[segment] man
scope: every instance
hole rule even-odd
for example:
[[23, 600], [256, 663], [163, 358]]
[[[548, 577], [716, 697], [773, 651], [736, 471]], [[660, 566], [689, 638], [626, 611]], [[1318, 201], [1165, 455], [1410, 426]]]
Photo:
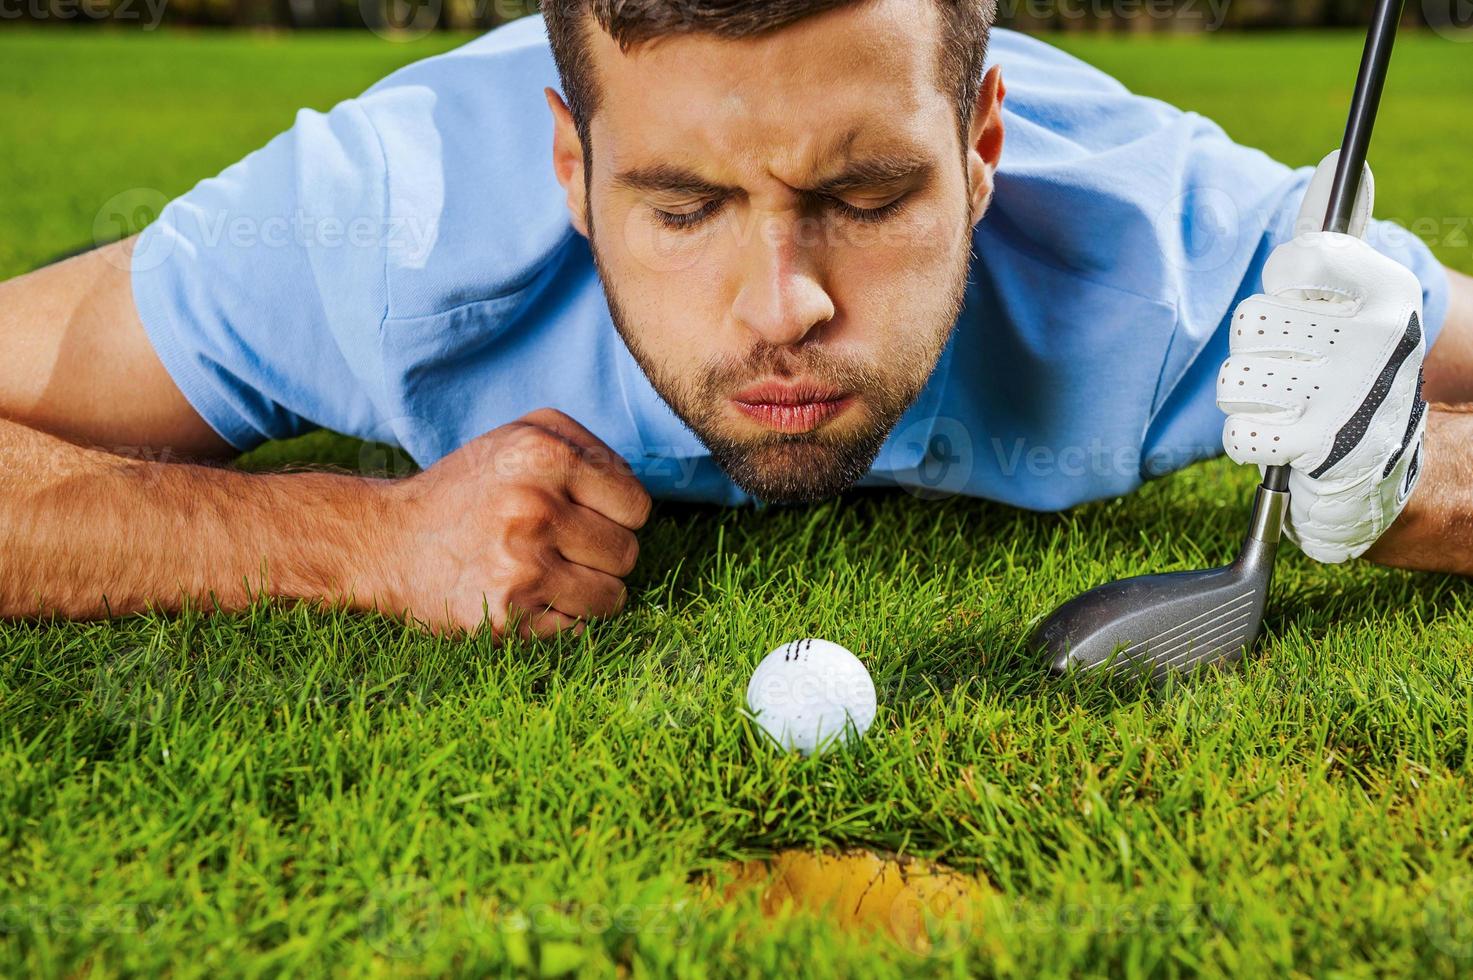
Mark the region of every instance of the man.
[[[1210, 121], [1128, 93], [1106, 76], [1036, 40], [989, 28], [991, 6], [978, 0], [753, 0], [708, 6], [675, 0], [556, 0], [536, 17], [406, 69], [328, 113], [302, 112], [290, 132], [175, 201], [142, 236], [0, 285], [0, 474], [0, 615], [110, 616], [202, 598], [239, 608], [257, 591], [383, 609], [440, 628], [550, 635], [620, 609], [651, 495], [720, 502], [817, 500], [854, 484], [935, 487], [1046, 509], [1130, 491], [1145, 479], [1227, 448], [1239, 461], [1296, 464], [1294, 535], [1326, 561], [1358, 555], [1407, 507], [1371, 553], [1379, 562], [1473, 572], [1473, 419], [1450, 408], [1422, 413], [1416, 378], [1428, 341], [1425, 396], [1434, 402], [1473, 402], [1473, 288], [1392, 225], [1364, 226], [1373, 248], [1349, 236], [1293, 236], [1309, 176], [1233, 143]], [[137, 455], [216, 459], [318, 426], [403, 446], [426, 470], [400, 482], [318, 473], [258, 475]]]

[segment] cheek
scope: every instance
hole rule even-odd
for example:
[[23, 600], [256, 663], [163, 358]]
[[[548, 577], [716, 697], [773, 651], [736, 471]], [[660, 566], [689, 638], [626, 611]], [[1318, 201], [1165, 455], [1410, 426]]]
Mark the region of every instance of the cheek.
[[[620, 272], [630, 280], [647, 284], [649, 288], [661, 288], [673, 282], [688, 281], [701, 276], [711, 260], [713, 242], [711, 233], [672, 230], [651, 219], [648, 209], [637, 205], [609, 215], [608, 221], [600, 224], [600, 247], [605, 255], [617, 254], [620, 259]], [[603, 234], [606, 226], [613, 234]]]
[[649, 352], [672, 364], [698, 362], [709, 355], [722, 322], [720, 263], [724, 260], [715, 242], [662, 230], [633, 211], [598, 224], [596, 233], [602, 268], [623, 312], [627, 325]]
[[841, 243], [832, 253], [833, 284], [838, 299], [862, 321], [873, 323], [878, 316], [887, 318], [878, 328], [903, 330], [906, 322], [930, 316], [949, 303], [966, 243], [966, 225], [960, 213], [937, 207], [905, 212], [892, 221], [871, 226], [856, 226], [845, 232]]
[[[958, 249], [956, 222], [944, 222], [941, 215], [933, 213], [903, 216], [875, 225], [854, 224], [845, 229], [834, 252], [835, 265], [874, 275], [877, 281], [895, 278], [893, 273], [930, 279], [951, 273], [950, 260]], [[893, 275], [878, 275], [888, 270]]]

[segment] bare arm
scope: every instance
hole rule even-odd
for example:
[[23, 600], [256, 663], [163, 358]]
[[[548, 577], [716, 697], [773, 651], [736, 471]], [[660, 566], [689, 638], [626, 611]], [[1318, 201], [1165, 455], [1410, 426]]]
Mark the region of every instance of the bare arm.
[[126, 256], [131, 243], [121, 243], [0, 285], [0, 349], [15, 354], [0, 361], [0, 616], [93, 618], [154, 608], [174, 610], [190, 599], [239, 610], [256, 595], [319, 599], [410, 616], [438, 629], [477, 629], [487, 622], [498, 636], [515, 619], [518, 633], [544, 635], [581, 627], [584, 618], [615, 613], [626, 601], [622, 578], [632, 569], [639, 550], [634, 533], [649, 513], [649, 497], [620, 458], [574, 421], [547, 409], [486, 434], [414, 479], [394, 482], [319, 473], [256, 475], [180, 460], [229, 457], [234, 452], [190, 407], [152, 350], [133, 303]]
[[238, 608], [248, 603], [252, 591], [291, 597], [345, 599], [360, 589], [369, 600], [381, 584], [371, 580], [367, 558], [384, 552], [385, 500], [371, 481], [318, 474], [258, 477], [220, 468], [170, 463], [187, 457], [224, 459], [234, 452], [187, 403], [152, 350], [133, 304], [127, 265], [133, 241], [113, 244], [0, 285], [0, 460], [0, 615], [14, 617], [55, 613], [80, 619], [137, 612], [149, 607], [176, 610], [186, 598]]
[[1423, 480], [1402, 515], [1366, 555], [1372, 561], [1395, 567], [1473, 575], [1473, 279], [1449, 270], [1451, 290], [1448, 316], [1425, 365], [1425, 396], [1431, 405], [1427, 429]]
[[384, 587], [381, 563], [390, 551], [388, 503], [381, 483], [326, 474], [255, 476], [225, 469], [127, 458], [78, 446], [11, 422], [0, 421], [0, 592], [0, 617], [56, 614], [69, 618], [98, 618], [156, 609], [175, 611], [187, 599], [239, 610], [256, 594], [343, 601], [364, 609]]

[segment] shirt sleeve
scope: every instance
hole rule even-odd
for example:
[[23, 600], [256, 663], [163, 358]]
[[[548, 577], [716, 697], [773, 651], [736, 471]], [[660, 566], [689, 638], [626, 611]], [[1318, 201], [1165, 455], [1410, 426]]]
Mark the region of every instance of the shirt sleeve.
[[386, 306], [385, 165], [379, 141], [363, 109], [355, 99], [325, 112], [301, 111], [289, 131], [169, 204], [142, 234], [133, 255], [131, 276], [135, 305], [156, 352], [187, 400], [225, 440], [240, 451], [320, 426], [351, 433], [371, 431], [380, 372], [376, 367], [379, 332]]
[[[1292, 168], [1265, 157], [1244, 174], [1257, 170], [1272, 193], [1248, 204], [1226, 192], [1232, 185], [1234, 160], [1263, 155], [1233, 143], [1214, 125], [1202, 119], [1201, 124], [1214, 133], [1200, 144], [1202, 173], [1183, 193], [1181, 251], [1178, 265], [1182, 272], [1180, 307], [1185, 331], [1213, 342], [1198, 349], [1218, 362], [1227, 356], [1227, 325], [1238, 303], [1263, 289], [1262, 271], [1273, 249], [1293, 238], [1295, 222], [1315, 169], [1312, 165]], [[1423, 323], [1428, 349], [1438, 336], [1447, 314], [1450, 287], [1445, 269], [1421, 239], [1393, 221], [1372, 220], [1365, 235], [1372, 247], [1409, 268], [1418, 278], [1423, 290]], [[1216, 268], [1215, 249], [1247, 256], [1245, 265], [1231, 260]], [[1212, 363], [1210, 372], [1214, 376], [1221, 363]]]
[[141, 238], [131, 269], [135, 303], [155, 349], [186, 398], [225, 439], [240, 450], [317, 427], [402, 446], [425, 466], [475, 435], [520, 415], [535, 391], [536, 405], [580, 393], [576, 372], [563, 372], [550, 384], [536, 352], [563, 339], [567, 285], [556, 276], [567, 267], [574, 233], [550, 160], [552, 123], [542, 90], [558, 81], [541, 19], [528, 16], [457, 48], [405, 66], [329, 112], [302, 111], [287, 132], [170, 204]]
[[[1225, 324], [1239, 301], [1262, 289], [1261, 270], [1273, 248], [1289, 239], [1313, 166], [1292, 167], [1234, 139], [1211, 119], [1129, 91], [1116, 80], [1035, 38], [998, 30], [992, 52], [1013, 87], [1004, 108], [1008, 134], [993, 206], [979, 228], [980, 279], [996, 299], [997, 314], [985, 316], [991, 362], [973, 370], [987, 379], [980, 387], [1008, 393], [984, 405], [991, 432], [1021, 444], [1073, 447], [1099, 436], [1109, 446], [1140, 447], [1139, 474], [1124, 466], [1070, 481], [1053, 471], [1028, 485], [1017, 473], [998, 483], [997, 496], [1052, 508], [1127, 491], [1139, 481], [1221, 453], [1222, 414], [1215, 405], [1216, 378], [1228, 346]], [[1445, 272], [1422, 241], [1391, 222], [1377, 221], [1367, 235], [1373, 246], [1412, 269], [1421, 281], [1429, 343], [1447, 315], [1448, 284]]]
[[[1224, 190], [1232, 187], [1231, 162], [1257, 153], [1230, 142], [1225, 136], [1211, 135], [1199, 159], [1213, 178], [1200, 177], [1184, 194], [1181, 210], [1183, 233], [1170, 239], [1173, 246], [1180, 241], [1182, 289], [1178, 303], [1177, 335], [1164, 372], [1163, 397], [1146, 439], [1143, 473], [1149, 478], [1221, 453], [1222, 412], [1216, 407], [1216, 378], [1229, 352], [1228, 325], [1239, 302], [1262, 290], [1262, 270], [1273, 249], [1293, 238], [1295, 221], [1315, 167], [1292, 168], [1265, 158], [1255, 166], [1271, 184], [1272, 192], [1250, 208]], [[1446, 271], [1425, 243], [1409, 231], [1392, 221], [1372, 220], [1365, 237], [1375, 249], [1408, 267], [1419, 278], [1423, 293], [1423, 322], [1428, 350], [1435, 341], [1447, 315], [1450, 289]], [[1220, 260], [1213, 251], [1225, 249]], [[1245, 260], [1231, 258], [1240, 251]]]

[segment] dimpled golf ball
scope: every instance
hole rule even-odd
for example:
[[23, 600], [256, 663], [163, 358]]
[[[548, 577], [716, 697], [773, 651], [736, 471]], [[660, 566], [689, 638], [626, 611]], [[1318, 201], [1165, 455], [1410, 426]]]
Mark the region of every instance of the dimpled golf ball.
[[875, 687], [867, 669], [854, 654], [840, 645], [821, 639], [809, 638], [788, 643], [772, 651], [760, 662], [751, 679], [746, 692], [748, 707], [758, 725], [781, 747], [808, 755], [826, 750], [851, 738], [862, 736], [872, 724], [877, 708]]

